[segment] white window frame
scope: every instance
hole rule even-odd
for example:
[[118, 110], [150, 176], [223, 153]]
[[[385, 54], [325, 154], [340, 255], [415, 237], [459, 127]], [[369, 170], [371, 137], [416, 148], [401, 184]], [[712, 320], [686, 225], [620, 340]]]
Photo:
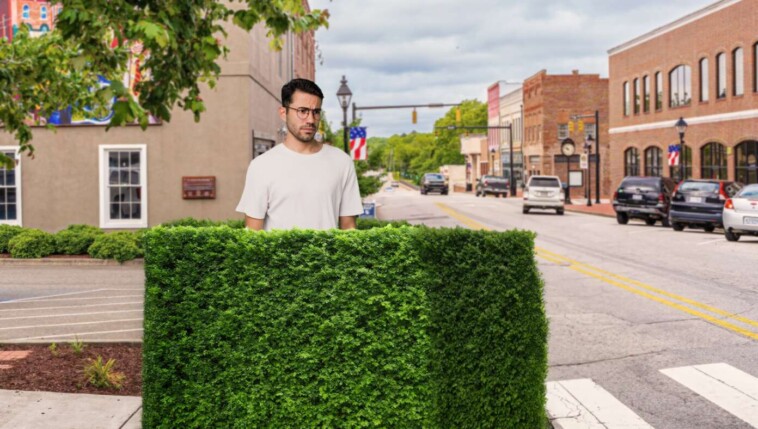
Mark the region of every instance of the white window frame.
[[20, 160], [19, 147], [17, 146], [0, 146], [0, 151], [4, 152], [11, 151], [15, 153], [14, 157], [16, 161], [16, 194], [17, 216], [16, 220], [8, 220], [0, 219], [0, 224], [10, 225], [23, 226], [22, 221], [23, 218], [22, 213], [22, 184], [21, 175], [22, 169]]
[[561, 141], [565, 139], [569, 138], [569, 131], [568, 124], [566, 123], [559, 123], [558, 126], [558, 130], [557, 135], [559, 140]]
[[[117, 145], [110, 144], [99, 146], [99, 173], [100, 213], [100, 228], [105, 229], [125, 229], [148, 228], [148, 223], [147, 215], [148, 211], [148, 194], [147, 169], [148, 161], [146, 144], [127, 144]], [[142, 189], [141, 194], [141, 219], [125, 219], [117, 220], [109, 219], [110, 207], [110, 201], [108, 195], [108, 186], [107, 181], [109, 176], [108, 171], [109, 166], [107, 156], [110, 151], [134, 151], [136, 150], [140, 151], [140, 184]]]

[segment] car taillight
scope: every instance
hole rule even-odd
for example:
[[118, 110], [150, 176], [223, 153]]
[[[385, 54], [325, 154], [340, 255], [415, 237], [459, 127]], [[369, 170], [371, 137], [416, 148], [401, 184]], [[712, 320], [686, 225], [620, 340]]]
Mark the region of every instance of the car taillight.
[[719, 189], [719, 200], [724, 201], [728, 199], [728, 197], [725, 192], [724, 189], [724, 184], [722, 183]]
[[488, 185], [488, 181], [485, 180], [483, 183], [485, 187], [486, 186]]
[[660, 193], [658, 197], [658, 201], [659, 203], [663, 203], [665, 200], [665, 195], [662, 193]]
[[615, 191], [613, 195], [613, 200], [617, 200], [618, 198], [618, 191]]
[[734, 210], [734, 207], [732, 199], [728, 198], [725, 203], [724, 208], [726, 210]]

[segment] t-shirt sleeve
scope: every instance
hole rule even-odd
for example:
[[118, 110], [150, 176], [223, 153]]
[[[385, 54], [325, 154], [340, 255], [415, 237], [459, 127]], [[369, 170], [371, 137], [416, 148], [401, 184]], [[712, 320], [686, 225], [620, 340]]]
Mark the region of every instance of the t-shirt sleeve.
[[268, 191], [267, 186], [262, 177], [261, 165], [252, 161], [248, 168], [244, 189], [236, 211], [243, 213], [252, 218], [261, 219], [265, 218], [268, 206]]
[[339, 216], [356, 216], [363, 213], [363, 205], [361, 200], [355, 168], [352, 160], [348, 160], [349, 163], [345, 177], [345, 181], [343, 184], [343, 189], [339, 212]]

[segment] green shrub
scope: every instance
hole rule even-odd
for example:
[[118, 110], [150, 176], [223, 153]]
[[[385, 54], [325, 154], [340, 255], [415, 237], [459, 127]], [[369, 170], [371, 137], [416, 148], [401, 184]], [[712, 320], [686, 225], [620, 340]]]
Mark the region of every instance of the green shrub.
[[135, 233], [122, 231], [108, 234], [104, 234], [96, 238], [88, 250], [89, 255], [94, 258], [103, 259], [114, 259], [119, 262], [123, 262], [134, 259], [143, 255], [143, 253], [138, 246], [137, 242], [138, 238]]
[[407, 221], [403, 220], [391, 221], [387, 221], [375, 219], [367, 218], [358, 218], [356, 222], [356, 228], [360, 230], [364, 230], [376, 228], [381, 228], [389, 226], [395, 227], [412, 226]]
[[97, 237], [104, 234], [102, 230], [96, 227], [88, 225], [69, 225], [66, 229], [62, 230], [55, 234], [56, 248], [58, 253], [69, 255], [76, 255], [87, 254], [88, 249]]
[[8, 253], [9, 249], [8, 245], [10, 240], [14, 237], [26, 230], [20, 226], [10, 225], [0, 225], [0, 253]]
[[376, 228], [366, 231], [280, 231], [264, 233], [226, 228], [176, 228], [154, 228], [146, 234], [146, 290], [143, 359], [143, 427], [264, 427], [535, 428], [545, 428], [545, 379], [547, 372], [547, 327], [542, 298], [542, 284], [534, 261], [532, 233], [515, 231], [505, 233], [429, 228]]
[[8, 244], [10, 253], [13, 258], [40, 258], [54, 253], [56, 249], [54, 235], [37, 229], [28, 229], [9, 240]]
[[[245, 228], [245, 221], [242, 219], [234, 219], [223, 221], [214, 221], [206, 219], [196, 219], [188, 217], [160, 224], [163, 227], [176, 227], [180, 226], [195, 227], [212, 227], [225, 225], [235, 229], [241, 229]], [[385, 221], [376, 219], [362, 218], [357, 218], [357, 229], [363, 230], [391, 225], [395, 227], [411, 225], [406, 221], [402, 220], [394, 221]]]

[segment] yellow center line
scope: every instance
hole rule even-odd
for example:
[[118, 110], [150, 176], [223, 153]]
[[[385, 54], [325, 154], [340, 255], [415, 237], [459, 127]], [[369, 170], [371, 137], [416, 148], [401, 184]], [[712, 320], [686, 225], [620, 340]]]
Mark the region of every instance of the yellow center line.
[[[681, 304], [687, 304], [751, 326], [758, 326], [758, 322], [684, 297], [602, 269], [574, 260], [536, 246], [535, 251], [538, 256], [548, 261], [560, 264], [569, 264], [567, 268], [602, 281], [606, 283], [702, 319], [729, 330], [758, 341], [758, 334], [706, 313], [693, 309]], [[448, 215], [471, 229], [488, 231], [493, 229], [462, 214], [443, 203], [435, 203], [439, 208]], [[654, 295], [649, 291], [673, 299], [671, 300]]]

